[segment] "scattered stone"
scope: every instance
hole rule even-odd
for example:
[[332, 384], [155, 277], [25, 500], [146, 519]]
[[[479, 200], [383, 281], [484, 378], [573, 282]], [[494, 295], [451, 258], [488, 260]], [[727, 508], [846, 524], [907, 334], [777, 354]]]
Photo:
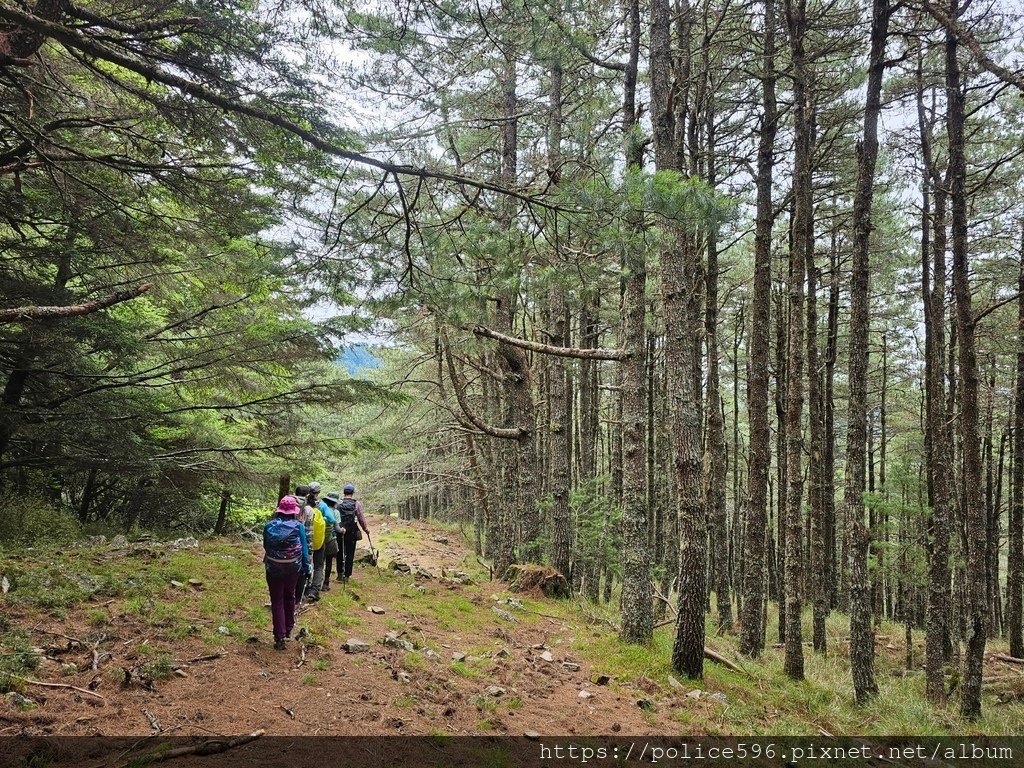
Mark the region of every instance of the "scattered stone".
[[470, 585], [475, 583], [472, 577], [468, 574], [464, 572], [460, 571], [455, 571], [453, 575], [453, 580], [457, 583], [461, 585]]
[[0, 588], [3, 594], [8, 594], [13, 587], [13, 583], [5, 573], [0, 578]]
[[506, 648], [502, 648], [495, 654], [497, 658], [505, 658], [509, 657], [510, 653]]
[[540, 733], [533, 731], [527, 731], [523, 734], [527, 739], [535, 741], [540, 739]]
[[492, 607], [492, 611], [498, 616], [506, 621], [511, 623], [515, 623], [516, 621], [515, 617], [508, 612], [500, 609], [496, 607]]
[[111, 540], [110, 547], [114, 549], [124, 549], [128, 548], [129, 544], [127, 537], [122, 534], [118, 534]]
[[428, 648], [423, 652], [425, 657], [432, 658], [438, 658], [439, 654], [432, 649]]
[[646, 699], [639, 699], [636, 703], [639, 708], [646, 711], [653, 711], [655, 708], [654, 702], [650, 700]]
[[595, 696], [595, 694], [589, 691], [585, 690], [581, 690], [578, 695], [580, 699], [586, 700]]
[[448, 544], [449, 542], [448, 538], [442, 535], [435, 535], [431, 537], [432, 541], [443, 544]]
[[381, 607], [377, 606], [367, 606], [367, 610], [372, 613], [377, 615], [381, 615], [385, 614], [385, 609]]
[[388, 633], [383, 642], [383, 646], [408, 651], [413, 651], [414, 647], [412, 643], [399, 637], [393, 633]]
[[411, 566], [404, 562], [399, 560], [392, 560], [389, 564], [389, 569], [401, 573], [411, 573]]
[[231, 631], [227, 626], [222, 625], [218, 627], [217, 632], [222, 635], [229, 636], [231, 635]]
[[616, 722], [611, 725], [611, 731], [617, 733], [621, 731], [621, 724], [617, 722]]
[[107, 542], [107, 537], [104, 535], [97, 535], [88, 537], [87, 541], [89, 545], [94, 546], [106, 546]]
[[542, 643], [538, 643], [531, 646], [531, 649], [536, 650], [547, 650], [548, 646], [547, 645]]
[[360, 653], [369, 651], [370, 647], [369, 644], [356, 638], [350, 638], [346, 643], [341, 646], [343, 650], [348, 653]]
[[720, 703], [724, 704], [728, 702], [728, 698], [724, 693], [720, 692], [716, 692], [711, 694], [710, 693], [710, 698]]
[[199, 541], [193, 537], [185, 537], [173, 540], [167, 543], [167, 546], [174, 549], [197, 549], [199, 546]]
[[697, 700], [701, 698], [702, 692], [700, 689], [695, 689], [687, 693], [686, 697], [690, 699]]
[[352, 560], [355, 565], [363, 562], [372, 562], [373, 554], [370, 549], [363, 547], [357, 547], [354, 552]]
[[184, 670], [177, 667], [174, 671], [175, 675], [181, 678], [188, 678], [188, 673]]
[[399, 682], [404, 683], [410, 683], [411, 679], [410, 675], [405, 670], [400, 670], [397, 674], [397, 678]]
[[175, 580], [171, 580], [170, 583], [171, 586], [177, 588], [182, 588], [185, 586], [182, 582]]
[[456, 662], [464, 662], [467, 658], [467, 654], [460, 652], [452, 652], [452, 660]]
[[255, 635], [251, 635], [246, 638], [245, 642], [248, 644], [257, 644], [260, 642], [258, 637]]
[[486, 693], [493, 697], [502, 697], [505, 693], [505, 689], [499, 686], [491, 685], [486, 688]]
[[578, 663], [565, 661], [561, 664], [563, 668], [570, 672], [579, 672], [581, 668]]
[[669, 674], [668, 679], [669, 686], [675, 689], [682, 689], [683, 687], [682, 683], [675, 678]]
[[194, 588], [199, 589], [203, 588], [203, 583], [201, 580], [194, 578], [190, 578], [187, 583]]
[[553, 654], [549, 651], [545, 651], [539, 656], [542, 660], [549, 663], [553, 661]]
[[603, 674], [595, 674], [590, 677], [590, 681], [596, 685], [603, 686], [607, 686], [610, 682], [610, 676]]
[[307, 627], [303, 626], [299, 630], [297, 634], [297, 639], [302, 640], [310, 635], [310, 633]]

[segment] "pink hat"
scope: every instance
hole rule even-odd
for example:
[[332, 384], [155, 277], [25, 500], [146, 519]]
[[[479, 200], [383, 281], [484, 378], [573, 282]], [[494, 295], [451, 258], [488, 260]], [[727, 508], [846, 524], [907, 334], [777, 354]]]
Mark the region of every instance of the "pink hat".
[[276, 514], [293, 516], [299, 514], [299, 509], [295, 499], [291, 496], [286, 496], [280, 500], [279, 504], [276, 510]]

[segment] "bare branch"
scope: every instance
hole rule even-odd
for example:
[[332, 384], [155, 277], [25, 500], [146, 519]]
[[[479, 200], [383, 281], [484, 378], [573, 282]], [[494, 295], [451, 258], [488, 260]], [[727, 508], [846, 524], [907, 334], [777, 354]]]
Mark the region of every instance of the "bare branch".
[[153, 287], [149, 282], [130, 289], [113, 293], [105, 297], [78, 305], [60, 306], [28, 306], [0, 310], [0, 324], [17, 322], [38, 321], [51, 319], [85, 315], [138, 297], [149, 291]]
[[484, 326], [478, 325], [472, 328], [473, 334], [539, 353], [580, 359], [603, 360], [626, 360], [630, 355], [629, 351], [600, 348], [579, 348], [555, 346], [522, 339], [497, 332]]
[[526, 433], [520, 428], [503, 428], [495, 427], [483, 421], [470, 407], [466, 399], [465, 382], [457, 371], [452, 356], [444, 343], [442, 353], [446, 361], [455, 394], [460, 407], [471, 425], [487, 435], [503, 439], [518, 439]]

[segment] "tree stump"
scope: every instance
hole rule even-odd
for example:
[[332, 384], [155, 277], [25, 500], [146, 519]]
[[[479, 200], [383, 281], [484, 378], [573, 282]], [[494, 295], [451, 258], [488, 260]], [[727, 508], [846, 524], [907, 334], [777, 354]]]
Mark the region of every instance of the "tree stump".
[[565, 577], [552, 567], [532, 564], [514, 564], [508, 569], [507, 576], [510, 581], [510, 591], [521, 593], [539, 593], [552, 598], [566, 598], [570, 597], [569, 585]]

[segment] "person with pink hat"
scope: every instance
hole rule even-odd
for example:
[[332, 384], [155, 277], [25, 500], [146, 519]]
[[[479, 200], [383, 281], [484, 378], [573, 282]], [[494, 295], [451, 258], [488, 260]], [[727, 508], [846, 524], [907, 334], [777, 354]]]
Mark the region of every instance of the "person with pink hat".
[[264, 561], [271, 602], [273, 629], [276, 650], [283, 650], [294, 626], [296, 584], [300, 575], [310, 572], [309, 546], [304, 524], [298, 519], [300, 509], [295, 499], [289, 495], [280, 500], [274, 515], [265, 525], [263, 533]]

